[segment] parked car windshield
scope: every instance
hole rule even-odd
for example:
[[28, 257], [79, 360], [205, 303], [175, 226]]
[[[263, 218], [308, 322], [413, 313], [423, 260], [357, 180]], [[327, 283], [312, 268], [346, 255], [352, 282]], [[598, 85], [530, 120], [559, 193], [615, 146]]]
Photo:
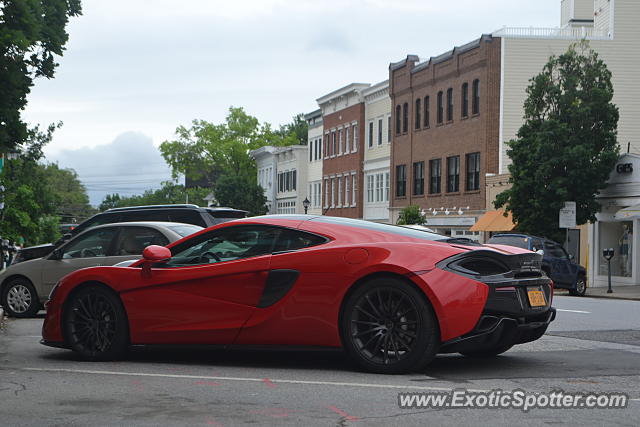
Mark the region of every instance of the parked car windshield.
[[487, 243], [492, 244], [506, 245], [513, 246], [525, 249], [529, 249], [529, 238], [527, 237], [512, 235], [514, 236], [508, 236], [505, 235], [501, 236], [495, 236], [490, 238]]

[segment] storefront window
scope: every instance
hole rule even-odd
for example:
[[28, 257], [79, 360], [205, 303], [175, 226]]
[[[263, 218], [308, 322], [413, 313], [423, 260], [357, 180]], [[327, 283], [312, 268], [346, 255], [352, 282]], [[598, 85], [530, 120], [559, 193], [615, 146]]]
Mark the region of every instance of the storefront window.
[[611, 276], [632, 277], [633, 227], [633, 221], [607, 222], [600, 221], [599, 224], [599, 249], [598, 253], [599, 265], [599, 275], [607, 275], [607, 261], [602, 255], [602, 249], [613, 248], [615, 252], [614, 256], [611, 260]]

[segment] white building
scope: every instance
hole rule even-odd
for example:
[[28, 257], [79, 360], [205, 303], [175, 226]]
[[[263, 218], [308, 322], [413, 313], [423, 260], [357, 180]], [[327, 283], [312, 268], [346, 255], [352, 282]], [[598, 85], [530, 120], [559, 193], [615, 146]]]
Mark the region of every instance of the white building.
[[322, 111], [319, 109], [304, 116], [308, 124], [308, 148], [307, 191], [306, 196], [310, 203], [307, 214], [322, 215], [322, 189], [323, 147], [323, 128]]
[[307, 190], [308, 150], [306, 145], [292, 145], [284, 147], [277, 147], [275, 152], [276, 162], [276, 178], [275, 185], [276, 189], [275, 208], [277, 214], [287, 214], [304, 213], [303, 201], [307, 196], [306, 192]]
[[362, 91], [365, 103], [365, 140], [363, 145], [364, 155], [364, 164], [363, 168], [364, 174], [363, 193], [364, 206], [363, 219], [388, 223], [390, 219], [389, 210], [390, 185], [390, 156], [391, 134], [391, 100], [389, 96], [389, 84], [387, 79]]
[[277, 213], [275, 203], [277, 190], [276, 183], [276, 173], [277, 169], [276, 164], [276, 155], [275, 155], [277, 148], [272, 146], [264, 146], [250, 152], [250, 156], [255, 159], [257, 168], [257, 183], [264, 189], [264, 193], [267, 200], [268, 212], [266, 213], [273, 214]]

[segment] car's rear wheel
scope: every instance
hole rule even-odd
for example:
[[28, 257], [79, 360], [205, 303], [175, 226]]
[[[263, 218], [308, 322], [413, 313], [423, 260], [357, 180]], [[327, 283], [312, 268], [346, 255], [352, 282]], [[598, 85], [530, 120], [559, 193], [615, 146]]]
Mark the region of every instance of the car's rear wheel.
[[579, 276], [576, 281], [575, 288], [569, 290], [570, 295], [575, 296], [584, 296], [586, 292], [586, 278], [583, 276]]
[[464, 355], [470, 357], [476, 357], [480, 358], [491, 357], [496, 356], [505, 352], [512, 348], [514, 344], [503, 344], [492, 347], [482, 348], [475, 350], [460, 352]]
[[87, 360], [110, 360], [117, 359], [123, 356], [127, 348], [129, 340], [129, 330], [125, 310], [120, 300], [113, 292], [100, 286], [87, 286], [71, 296], [66, 306], [64, 317], [64, 326], [65, 338], [69, 346]]
[[1, 304], [8, 316], [12, 317], [23, 318], [32, 317], [36, 315], [41, 306], [37, 292], [34, 286], [28, 279], [21, 277], [17, 277], [10, 280], [4, 287], [2, 294]]
[[432, 308], [423, 295], [411, 285], [399, 279], [391, 277], [381, 277], [369, 281], [356, 289], [345, 303], [341, 320], [341, 331], [344, 348], [351, 358], [363, 369], [372, 372], [388, 374], [404, 373], [422, 368], [432, 360], [437, 351], [439, 343], [439, 330]]

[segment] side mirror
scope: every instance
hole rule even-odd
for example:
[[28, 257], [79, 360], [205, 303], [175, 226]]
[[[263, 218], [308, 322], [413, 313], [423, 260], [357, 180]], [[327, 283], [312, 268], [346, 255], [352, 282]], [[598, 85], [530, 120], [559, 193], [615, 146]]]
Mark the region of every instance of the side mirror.
[[544, 256], [544, 250], [540, 249], [535, 252], [538, 254]]
[[156, 263], [160, 262], [164, 262], [168, 261], [171, 257], [171, 252], [168, 248], [161, 246], [155, 245], [151, 245], [146, 247], [143, 251], [142, 255], [144, 260], [142, 267], [142, 275], [145, 279], [151, 277], [151, 266]]
[[569, 254], [568, 256], [569, 260], [572, 260], [572, 262], [575, 258], [573, 254]]
[[171, 253], [169, 249], [163, 246], [151, 245], [146, 247], [143, 251], [142, 255], [145, 261], [152, 262], [150, 263], [155, 263], [164, 261], [168, 261], [171, 257]]
[[62, 250], [59, 248], [53, 250], [50, 259], [54, 260], [58, 260], [62, 259]]

